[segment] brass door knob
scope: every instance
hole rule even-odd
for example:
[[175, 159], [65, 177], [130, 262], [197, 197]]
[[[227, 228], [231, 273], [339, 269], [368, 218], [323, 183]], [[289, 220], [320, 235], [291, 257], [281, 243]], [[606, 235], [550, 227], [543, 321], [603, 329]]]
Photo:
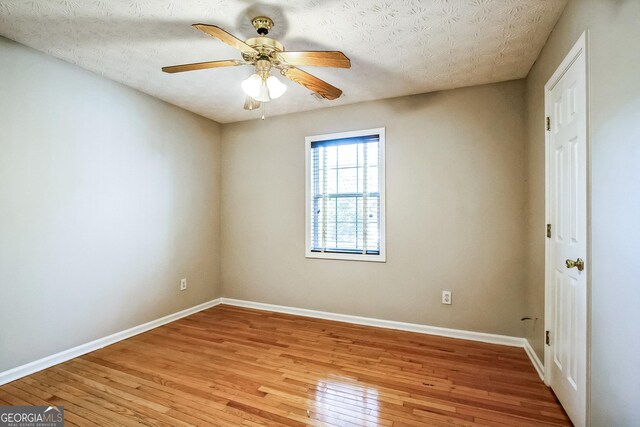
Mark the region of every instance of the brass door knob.
[[576, 267], [579, 271], [583, 271], [584, 269], [584, 262], [581, 258], [577, 258], [574, 262], [574, 260], [566, 259], [566, 264], [567, 268], [572, 268]]

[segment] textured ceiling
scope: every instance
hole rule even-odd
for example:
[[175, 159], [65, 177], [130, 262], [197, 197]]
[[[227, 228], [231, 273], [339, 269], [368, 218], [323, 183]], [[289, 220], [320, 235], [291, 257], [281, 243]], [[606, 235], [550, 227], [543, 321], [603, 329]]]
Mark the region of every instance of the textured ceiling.
[[217, 25], [242, 39], [256, 36], [249, 19], [264, 14], [273, 18], [276, 24], [269, 35], [282, 41], [287, 50], [341, 50], [352, 60], [352, 69], [301, 67], [343, 90], [344, 96], [334, 101], [318, 100], [306, 89], [283, 77], [278, 77], [290, 87], [283, 97], [267, 104], [267, 116], [364, 101], [521, 78], [526, 76], [565, 5], [567, 0], [312, 0], [256, 2], [241, 0], [0, 0], [0, 34], [196, 113], [223, 123], [257, 118], [259, 113], [242, 110], [244, 98], [239, 83], [253, 72], [250, 66], [196, 71], [171, 75], [160, 72], [162, 66], [223, 59], [240, 59], [238, 51], [193, 29], [190, 25], [199, 22]]

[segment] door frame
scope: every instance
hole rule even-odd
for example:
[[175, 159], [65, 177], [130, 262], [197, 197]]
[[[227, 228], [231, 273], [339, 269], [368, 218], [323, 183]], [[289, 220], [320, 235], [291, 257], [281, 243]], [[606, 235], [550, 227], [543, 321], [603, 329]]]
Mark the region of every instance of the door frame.
[[[590, 160], [591, 154], [590, 131], [590, 91], [589, 78], [588, 31], [584, 31], [545, 85], [544, 90], [545, 118], [550, 116], [552, 109], [552, 104], [550, 92], [580, 55], [584, 55], [585, 92], [586, 112], [585, 122], [586, 150], [586, 235], [586, 244], [587, 248], [586, 259], [588, 263], [586, 282], [587, 290], [586, 313], [586, 406], [586, 412], [585, 416], [586, 426], [590, 425], [590, 417], [589, 404], [591, 392], [590, 370], [591, 350], [591, 276], [592, 267], [591, 228], [591, 164]], [[552, 294], [552, 277], [553, 263], [551, 257], [551, 239], [545, 237], [545, 331], [552, 330], [552, 325], [550, 321]], [[545, 224], [549, 224], [551, 216], [550, 184], [550, 158], [551, 154], [550, 135], [545, 126]], [[550, 387], [551, 361], [550, 347], [544, 343], [544, 383]]]

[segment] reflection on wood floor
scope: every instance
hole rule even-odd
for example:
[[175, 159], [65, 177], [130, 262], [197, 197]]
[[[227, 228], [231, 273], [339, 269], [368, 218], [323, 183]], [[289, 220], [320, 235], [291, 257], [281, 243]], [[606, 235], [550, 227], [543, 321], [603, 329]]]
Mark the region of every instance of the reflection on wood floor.
[[524, 426], [571, 425], [552, 393], [539, 379], [523, 349], [342, 323], [226, 306], [218, 306], [0, 387], [0, 405], [64, 405], [66, 425], [136, 426], [140, 425], [189, 426], [333, 425], [338, 426]]

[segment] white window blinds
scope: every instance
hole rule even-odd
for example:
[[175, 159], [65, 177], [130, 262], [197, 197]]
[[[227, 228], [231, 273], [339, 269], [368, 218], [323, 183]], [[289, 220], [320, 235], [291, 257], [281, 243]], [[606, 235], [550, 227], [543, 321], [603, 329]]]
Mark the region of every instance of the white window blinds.
[[380, 177], [381, 155], [379, 134], [346, 138], [317, 141], [312, 141], [310, 147], [310, 198], [310, 251], [315, 252], [372, 255], [380, 255], [381, 247], [381, 216]]

